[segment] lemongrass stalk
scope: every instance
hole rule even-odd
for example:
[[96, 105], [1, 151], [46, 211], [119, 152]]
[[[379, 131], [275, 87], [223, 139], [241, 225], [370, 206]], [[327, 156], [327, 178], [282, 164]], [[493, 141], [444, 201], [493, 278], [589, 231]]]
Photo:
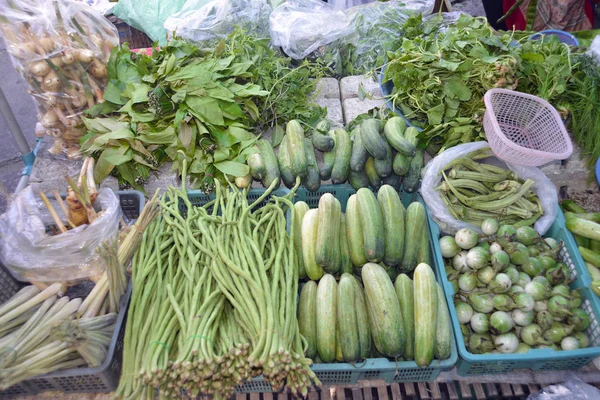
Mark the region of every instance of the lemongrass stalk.
[[62, 233], [66, 232], [67, 230], [62, 221], [49, 201], [49, 200], [43, 191], [40, 191], [39, 195], [54, 220], [54, 221], [61, 232]]
[[31, 299], [35, 296], [41, 292], [36, 286], [30, 285], [26, 286], [20, 290], [8, 300], [0, 308], [0, 317], [7, 313], [11, 311], [19, 305]]
[[69, 225], [72, 229], [76, 228], [76, 225], [68, 218], [69, 214], [68, 209], [65, 203], [60, 195], [57, 190], [53, 190], [52, 192], [55, 199], [57, 201], [65, 216]]
[[0, 317], [0, 326], [8, 322], [17, 316], [36, 305], [41, 303], [50, 297], [56, 295], [60, 290], [62, 286], [60, 283], [55, 283], [43, 291], [27, 301], [23, 303], [9, 312]]
[[108, 295], [109, 287], [108, 281], [106, 281], [101, 290], [92, 300], [92, 301], [87, 309], [81, 317], [82, 318], [89, 318], [97, 316], [107, 295]]
[[81, 317], [89, 307], [89, 306], [95, 298], [97, 296], [103, 291], [103, 287], [108, 284], [108, 277], [105, 271], [98, 280], [95, 286], [82, 303], [79, 310], [77, 312], [77, 318], [81, 318]]
[[4, 325], [0, 326], [0, 337], [5, 335], [18, 328], [25, 323], [36, 313], [40, 307], [39, 305], [33, 307]]

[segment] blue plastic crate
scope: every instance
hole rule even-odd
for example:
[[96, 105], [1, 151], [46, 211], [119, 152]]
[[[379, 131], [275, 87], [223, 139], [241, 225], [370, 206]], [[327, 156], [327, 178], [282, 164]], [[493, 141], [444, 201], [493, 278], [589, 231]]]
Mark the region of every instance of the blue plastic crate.
[[[374, 358], [368, 359], [361, 363], [352, 364], [346, 363], [329, 363], [313, 364], [312, 369], [324, 385], [335, 385], [353, 384], [360, 380], [384, 380], [388, 382], [409, 382], [432, 381], [438, 376], [440, 372], [452, 369], [456, 363], [458, 358], [457, 347], [453, 336], [451, 346], [451, 356], [446, 360], [434, 360], [427, 368], [421, 368], [413, 361], [395, 361], [384, 358]], [[348, 198], [357, 191], [351, 186], [347, 185], [325, 185], [315, 192], [311, 192], [301, 187], [296, 193], [293, 201], [304, 201], [312, 208], [317, 208], [318, 200], [324, 193], [331, 193], [340, 201], [342, 210], [344, 213]], [[412, 201], [418, 201], [427, 207], [420, 195], [416, 193], [401, 192], [401, 199], [404, 206], [408, 206]], [[431, 239], [440, 235], [437, 226], [428, 216], [428, 224]], [[439, 262], [433, 255], [437, 251], [434, 244], [438, 242], [432, 239], [430, 246], [433, 262]], [[432, 265], [439, 282], [438, 272], [439, 268]]]
[[549, 29], [551, 30], [547, 30], [541, 31], [529, 37], [530, 40], [537, 40], [541, 39], [545, 36], [553, 36], [557, 37], [560, 42], [566, 44], [570, 46], [579, 46], [579, 42], [577, 38], [569, 33], [561, 30]]
[[[564, 216], [559, 208], [557, 218], [545, 236], [564, 242], [559, 254], [563, 262], [570, 268], [572, 275], [576, 278], [571, 285], [571, 289], [580, 288], [583, 298], [582, 308], [590, 315], [591, 324], [586, 332], [590, 339], [591, 347], [582, 349], [563, 351], [557, 351], [549, 349], [534, 349], [524, 354], [473, 354], [467, 350], [456, 312], [455, 307], [449, 307], [454, 332], [460, 357], [457, 364], [458, 374], [464, 376], [505, 373], [518, 369], [529, 369], [537, 371], [554, 370], [569, 370], [581, 368], [600, 355], [600, 301], [589, 288], [591, 280], [571, 233], [566, 229]], [[438, 240], [433, 240], [436, 251], [432, 252], [438, 260], [434, 263], [438, 269], [438, 275], [441, 279], [448, 304], [453, 304], [454, 291], [446, 275]], [[432, 232], [432, 238], [439, 238], [440, 232], [436, 224], [432, 222], [435, 226]]]

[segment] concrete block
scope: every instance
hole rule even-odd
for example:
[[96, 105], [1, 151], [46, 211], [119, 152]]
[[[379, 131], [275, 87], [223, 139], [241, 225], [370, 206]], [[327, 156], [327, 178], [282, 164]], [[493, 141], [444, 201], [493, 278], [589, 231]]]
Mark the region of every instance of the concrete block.
[[[178, 177], [176, 172], [171, 172], [172, 162], [167, 162], [162, 166], [155, 173], [151, 173], [150, 177], [147, 184], [145, 186], [147, 196], [152, 196], [157, 189], [161, 189], [161, 191], [165, 191], [167, 187], [172, 186], [180, 187], [181, 183], [181, 179]], [[190, 187], [188, 181], [188, 187]]]
[[334, 125], [338, 126], [342, 126], [344, 123], [344, 118], [342, 108], [342, 104], [339, 99], [335, 98], [319, 98], [315, 101], [319, 106], [327, 108], [327, 117]]
[[313, 94], [315, 98], [334, 99], [340, 99], [340, 89], [338, 80], [334, 78], [321, 78], [317, 83], [316, 88]]
[[37, 190], [41, 190], [45, 192], [50, 192], [57, 189], [61, 193], [66, 192], [67, 184], [64, 176], [75, 176], [79, 174], [82, 164], [82, 160], [69, 160], [62, 156], [56, 156], [51, 154], [46, 151], [41, 151], [36, 159], [30, 178], [30, 184], [35, 186]]
[[375, 108], [380, 107], [385, 103], [382, 99], [375, 100], [367, 99], [361, 100], [357, 98], [349, 98], [343, 101], [343, 105], [344, 121], [346, 125], [353, 121], [358, 115], [365, 113]]
[[341, 99], [344, 101], [347, 99], [360, 97], [358, 95], [359, 88], [361, 84], [364, 89], [370, 96], [378, 98], [383, 97], [378, 83], [373, 78], [367, 77], [361, 75], [359, 76], [351, 76], [343, 78], [340, 82]]

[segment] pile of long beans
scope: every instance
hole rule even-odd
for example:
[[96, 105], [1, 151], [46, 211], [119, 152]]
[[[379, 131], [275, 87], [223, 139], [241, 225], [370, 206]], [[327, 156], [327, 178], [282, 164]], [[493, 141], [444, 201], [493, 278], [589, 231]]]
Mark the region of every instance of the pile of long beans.
[[185, 189], [169, 188], [161, 200], [161, 213], [145, 233], [139, 250], [134, 256], [132, 281], [133, 289], [126, 330], [123, 355], [123, 369], [117, 394], [119, 398], [154, 398], [157, 389], [162, 397], [181, 397], [182, 391], [190, 397], [208, 393], [224, 399], [235, 390], [236, 385], [261, 374], [277, 390], [286, 387], [299, 394], [306, 395], [309, 385], [320, 383], [310, 368], [312, 361], [304, 356], [305, 341], [299, 332], [296, 316], [298, 284], [298, 260], [293, 243], [294, 230], [286, 231], [286, 212], [293, 206], [290, 200], [295, 190], [283, 197], [272, 197], [268, 205], [258, 206], [274, 190], [277, 180], [263, 195], [250, 205], [247, 198], [248, 189], [241, 191], [234, 187], [223, 187], [216, 182], [215, 199], [201, 207], [194, 206], [188, 199]]
[[535, 192], [531, 190], [535, 182], [530, 179], [523, 181], [514, 172], [489, 164], [477, 162], [478, 160], [494, 156], [490, 149], [482, 149], [453, 160], [442, 169], [441, 173], [443, 177], [442, 182], [437, 188], [441, 198], [451, 215], [456, 219], [478, 226], [486, 219], [492, 218], [503, 224], [510, 224], [516, 227], [532, 225], [543, 213], [542, 205]]

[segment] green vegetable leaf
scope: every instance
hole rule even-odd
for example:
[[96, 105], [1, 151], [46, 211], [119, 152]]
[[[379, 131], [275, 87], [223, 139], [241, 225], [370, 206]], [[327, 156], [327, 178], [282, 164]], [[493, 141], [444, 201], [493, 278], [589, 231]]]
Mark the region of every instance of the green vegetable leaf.
[[462, 101], [467, 101], [471, 99], [472, 93], [468, 86], [464, 84], [458, 79], [452, 79], [444, 84], [443, 90], [446, 95], [452, 98], [457, 98]]
[[441, 123], [444, 114], [445, 108], [444, 104], [438, 104], [438, 105], [428, 110], [427, 113], [428, 123], [431, 125], [437, 125]]
[[96, 182], [101, 182], [111, 173], [115, 166], [116, 165], [109, 160], [115, 157], [122, 156], [129, 150], [129, 146], [124, 145], [117, 147], [107, 147], [103, 150], [98, 159], [95, 166], [94, 173], [94, 178]]
[[280, 125], [276, 125], [273, 130], [271, 137], [271, 144], [273, 148], [276, 148], [281, 142], [285, 134], [284, 130]]
[[521, 54], [521, 58], [524, 60], [540, 63], [544, 62], [544, 56], [541, 54], [530, 52], [526, 52]]
[[443, 59], [441, 59], [438, 61], [438, 65], [442, 68], [444, 68], [450, 71], [455, 71], [459, 68], [460, 64], [459, 62], [454, 62]]
[[218, 125], [224, 125], [223, 113], [219, 106], [219, 103], [215, 99], [208, 97], [201, 97], [188, 95], [185, 101], [191, 113], [197, 118], [203, 122]]
[[223, 173], [229, 175], [236, 177], [246, 176], [249, 172], [249, 167], [245, 164], [237, 162], [231, 161], [222, 161], [214, 164], [217, 169]]

